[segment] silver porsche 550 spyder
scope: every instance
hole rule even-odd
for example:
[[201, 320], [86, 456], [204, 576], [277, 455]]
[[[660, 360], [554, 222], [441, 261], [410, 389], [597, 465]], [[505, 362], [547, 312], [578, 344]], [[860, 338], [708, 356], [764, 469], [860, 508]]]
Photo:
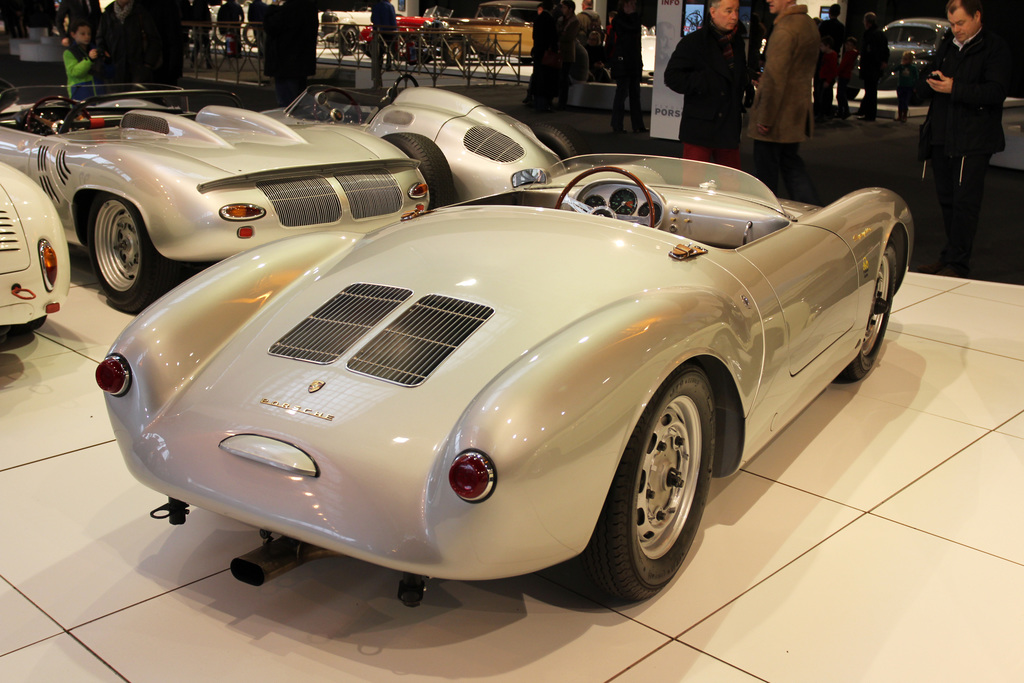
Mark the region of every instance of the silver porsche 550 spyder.
[[181, 524], [191, 503], [259, 527], [270, 542], [231, 563], [235, 576], [256, 585], [302, 560], [332, 551], [404, 572], [399, 595], [410, 605], [420, 601], [424, 577], [488, 580], [542, 569], [578, 555], [595, 583], [614, 596], [636, 601], [654, 595], [675, 576], [695, 537], [712, 478], [730, 476], [837, 377], [857, 380], [870, 371], [880, 351], [894, 294], [905, 274], [914, 233], [910, 212], [901, 197], [881, 188], [860, 189], [823, 208], [779, 202], [758, 180], [732, 169], [675, 159], [595, 154], [566, 160], [528, 186], [417, 216], [369, 234], [355, 245], [330, 232], [294, 238], [235, 256], [182, 285], [131, 323], [96, 370], [118, 442], [132, 475], [170, 499], [154, 513]]
[[[264, 115], [240, 109], [237, 97], [221, 91], [182, 90], [111, 92], [76, 102], [43, 87], [8, 90], [0, 95], [0, 160], [27, 174], [39, 183], [56, 205], [69, 240], [88, 247], [95, 270], [112, 305], [127, 312], [137, 312], [180, 281], [184, 264], [205, 264], [285, 236], [323, 230], [343, 231], [350, 240], [429, 203], [428, 182], [405, 150], [360, 130], [345, 127], [290, 125]], [[441, 157], [442, 183], [452, 183]], [[233, 105], [210, 104], [199, 109], [198, 103], [218, 100]]]

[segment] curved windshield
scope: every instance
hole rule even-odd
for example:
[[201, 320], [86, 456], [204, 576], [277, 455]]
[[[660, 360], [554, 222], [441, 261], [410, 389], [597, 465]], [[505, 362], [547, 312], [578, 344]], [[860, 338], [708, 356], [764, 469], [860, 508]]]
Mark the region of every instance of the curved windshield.
[[760, 181], [747, 173], [731, 168], [702, 162], [663, 157], [649, 157], [625, 154], [595, 154], [569, 158], [557, 164], [549, 170], [549, 177], [573, 176], [597, 166], [613, 166], [622, 167], [638, 176], [645, 184], [685, 188], [710, 195], [720, 195], [738, 198], [759, 204], [785, 214], [774, 194]]

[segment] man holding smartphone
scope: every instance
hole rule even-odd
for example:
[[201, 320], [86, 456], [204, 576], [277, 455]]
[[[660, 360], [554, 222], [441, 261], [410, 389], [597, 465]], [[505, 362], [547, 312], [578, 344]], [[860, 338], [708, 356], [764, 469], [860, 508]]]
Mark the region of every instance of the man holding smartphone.
[[928, 118], [932, 159], [937, 195], [942, 212], [947, 241], [937, 262], [918, 268], [918, 272], [955, 277], [969, 277], [970, 259], [982, 201], [985, 176], [991, 155], [1005, 148], [1005, 140], [1002, 125], [1002, 108], [1009, 89], [1012, 65], [1009, 47], [1001, 37], [983, 28], [982, 0], [948, 0], [946, 10], [951, 29], [936, 52], [933, 62], [921, 72], [927, 75], [919, 89], [923, 97], [931, 96]]

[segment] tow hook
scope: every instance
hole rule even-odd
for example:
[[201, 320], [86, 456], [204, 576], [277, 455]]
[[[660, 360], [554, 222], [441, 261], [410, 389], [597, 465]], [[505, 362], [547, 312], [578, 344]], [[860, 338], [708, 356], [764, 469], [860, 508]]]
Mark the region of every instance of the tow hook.
[[154, 519], [167, 519], [171, 525], [183, 525], [186, 521], [186, 516], [190, 513], [189, 504], [173, 498], [169, 498], [167, 503], [151, 511], [150, 516]]
[[408, 607], [415, 607], [421, 604], [425, 590], [425, 578], [421, 575], [405, 572], [399, 583], [398, 597], [403, 604]]

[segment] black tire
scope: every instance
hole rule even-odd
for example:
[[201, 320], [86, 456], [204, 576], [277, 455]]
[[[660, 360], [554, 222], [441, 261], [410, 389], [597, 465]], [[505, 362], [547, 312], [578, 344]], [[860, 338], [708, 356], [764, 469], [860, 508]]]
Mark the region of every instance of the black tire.
[[428, 186], [430, 196], [429, 209], [434, 209], [449, 205], [457, 201], [452, 172], [447, 160], [437, 145], [427, 137], [417, 134], [405, 132], [399, 132], [386, 135], [382, 138], [397, 147], [410, 158], [420, 162], [419, 169]]
[[578, 155], [590, 153], [591, 149], [587, 140], [577, 129], [562, 125], [558, 126], [545, 123], [540, 123], [531, 126], [536, 137], [562, 160]]
[[153, 246], [140, 213], [130, 201], [102, 192], [94, 200], [90, 210], [88, 226], [88, 249], [92, 266], [110, 303], [115, 309], [136, 314], [178, 283], [181, 276], [180, 264], [165, 258]]
[[898, 263], [895, 246], [889, 242], [884, 252], [876, 276], [875, 284], [874, 307], [870, 315], [863, 339], [857, 356], [840, 374], [840, 380], [857, 381], [863, 378], [872, 368], [880, 351], [888, 323], [892, 307], [892, 302], [895, 294], [898, 269]]
[[619, 464], [591, 539], [581, 556], [583, 567], [595, 585], [612, 596], [633, 601], [652, 597], [672, 580], [685, 558], [696, 535], [709, 492], [715, 448], [715, 416], [713, 391], [705, 373], [697, 366], [684, 366], [683, 370], [663, 385], [642, 415], [630, 438]]
[[28, 334], [40, 328], [45, 322], [48, 316], [44, 315], [27, 323], [11, 325], [8, 334], [10, 336], [14, 336]]
[[352, 25], [343, 25], [338, 32], [339, 48], [340, 52], [345, 55], [350, 55], [354, 53], [359, 41], [359, 31], [357, 27]]
[[10, 328], [10, 326], [4, 325], [0, 325], [0, 345], [6, 342]]

